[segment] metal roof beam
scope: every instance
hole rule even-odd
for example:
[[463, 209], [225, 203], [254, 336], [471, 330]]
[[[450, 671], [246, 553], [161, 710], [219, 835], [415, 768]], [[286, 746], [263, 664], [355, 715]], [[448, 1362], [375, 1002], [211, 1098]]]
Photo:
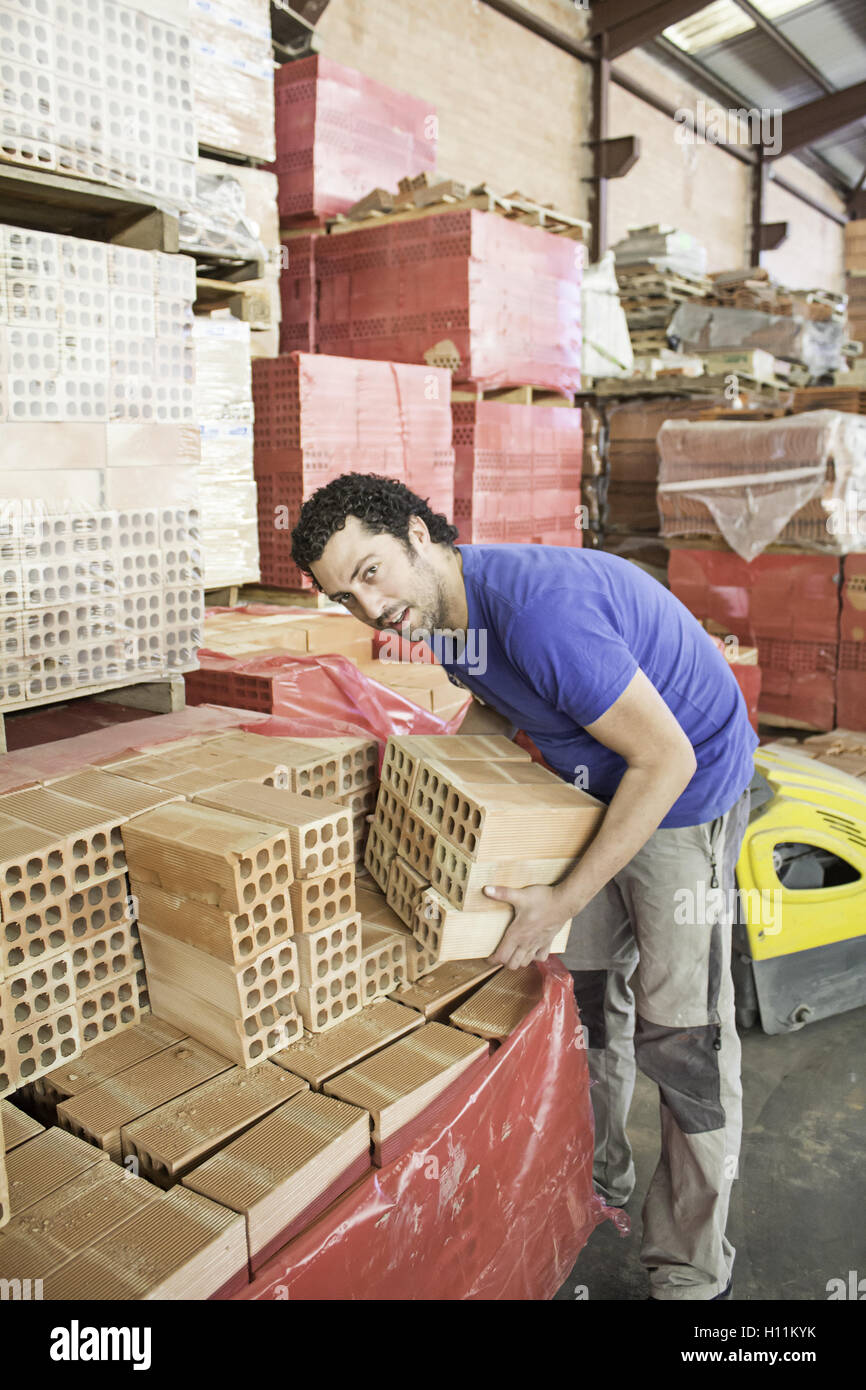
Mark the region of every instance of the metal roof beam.
[[664, 29], [685, 19], [705, 8], [709, 0], [630, 0], [601, 0], [593, 6], [590, 33], [594, 36], [604, 33], [608, 35], [608, 56], [614, 58], [647, 42], [661, 33]]
[[808, 58], [780, 29], [758, 10], [750, 0], [733, 0], [738, 8], [760, 29], [769, 37], [776, 47], [782, 51], [818, 86], [828, 95], [836, 90], [833, 85]]
[[866, 115], [866, 80], [843, 90], [825, 96], [783, 113], [781, 149], [770, 157], [780, 158], [795, 152], [857, 121]]

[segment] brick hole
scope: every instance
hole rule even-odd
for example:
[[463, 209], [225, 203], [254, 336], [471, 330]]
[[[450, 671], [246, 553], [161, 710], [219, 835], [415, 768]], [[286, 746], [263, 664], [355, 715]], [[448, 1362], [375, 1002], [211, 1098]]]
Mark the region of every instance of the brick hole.
[[327, 1011], [323, 1010], [317, 1011], [316, 1020], [316, 1024], [319, 1029], [323, 1029], [328, 1020], [328, 1016]]
[[315, 943], [315, 949], [317, 954], [321, 956], [328, 950], [328, 944], [323, 938]]
[[359, 1001], [357, 993], [353, 992], [348, 995], [346, 1002], [348, 1008], [354, 1009], [359, 1005]]
[[289, 992], [293, 990], [295, 983], [294, 973], [291, 971], [286, 971], [281, 975], [279, 985], [282, 992]]
[[477, 838], [475, 834], [471, 832], [467, 832], [466, 843], [467, 852], [471, 854], [475, 853], [477, 845]]
[[287, 864], [283, 863], [277, 865], [273, 875], [275, 883], [280, 884], [286, 883], [289, 877], [289, 869]]
[[252, 861], [248, 858], [240, 858], [238, 869], [241, 879], [245, 879], [249, 878], [252, 872]]
[[274, 998], [278, 991], [279, 986], [276, 980], [270, 980], [265, 984], [263, 992], [264, 998], [269, 1000]]
[[88, 853], [88, 846], [86, 841], [82, 839], [78, 839], [73, 844], [72, 853], [74, 858], [78, 860], [85, 858]]
[[243, 972], [242, 981], [245, 987], [249, 987], [255, 984], [257, 978], [255, 969], [253, 967], [249, 967]]
[[271, 936], [270, 930], [266, 925], [258, 929], [256, 933], [256, 941], [259, 946], [263, 948], [270, 944]]
[[261, 1002], [261, 992], [257, 989], [252, 989], [247, 992], [246, 997], [246, 1008], [252, 1011], [257, 1010]]
[[328, 998], [328, 994], [327, 990], [323, 985], [316, 988], [315, 997], [316, 1004], [323, 1005], [327, 1004]]
[[336, 951], [332, 956], [330, 963], [330, 968], [333, 972], [341, 969], [343, 965], [344, 957], [342, 952]]
[[341, 1001], [338, 1000], [333, 1003], [331, 1010], [331, 1017], [334, 1019], [339, 1019], [342, 1015], [344, 1011], [344, 1007]]
[[249, 955], [253, 950], [254, 943], [252, 936], [244, 936], [239, 939], [237, 944], [238, 954], [242, 957]]
[[256, 889], [254, 885], [248, 884], [243, 888], [242, 897], [244, 903], [248, 904], [254, 901], [256, 897]]

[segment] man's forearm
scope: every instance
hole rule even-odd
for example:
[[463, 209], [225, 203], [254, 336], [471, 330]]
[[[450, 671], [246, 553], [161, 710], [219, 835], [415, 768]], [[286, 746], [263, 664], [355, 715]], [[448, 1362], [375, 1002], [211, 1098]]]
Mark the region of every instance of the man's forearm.
[[692, 771], [668, 767], [662, 772], [656, 768], [629, 766], [623, 776], [594, 839], [575, 867], [555, 888], [557, 899], [561, 903], [563, 919], [577, 915], [611, 878], [631, 860], [658, 827], [691, 778]]

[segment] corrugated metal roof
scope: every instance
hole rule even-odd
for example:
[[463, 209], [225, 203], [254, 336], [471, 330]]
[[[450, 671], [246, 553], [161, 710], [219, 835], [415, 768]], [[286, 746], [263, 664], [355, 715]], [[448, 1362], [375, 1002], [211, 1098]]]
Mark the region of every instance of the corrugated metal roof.
[[[765, 32], [751, 21], [745, 30], [734, 18], [735, 0], [716, 0], [690, 19], [666, 32], [713, 76], [741, 94], [750, 106], [789, 110], [824, 96], [826, 90]], [[838, 91], [866, 79], [866, 0], [817, 0], [781, 15], [779, 0], [751, 0], [824, 77], [831, 88]], [[866, 122], [862, 120], [811, 145], [848, 186], [856, 184], [866, 163]], [[729, 35], [712, 42], [714, 34]]]

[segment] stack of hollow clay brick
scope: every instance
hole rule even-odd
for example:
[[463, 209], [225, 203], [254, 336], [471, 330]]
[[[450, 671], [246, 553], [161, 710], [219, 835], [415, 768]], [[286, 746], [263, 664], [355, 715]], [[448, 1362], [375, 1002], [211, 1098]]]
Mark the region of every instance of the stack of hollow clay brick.
[[179, 790], [190, 800], [140, 817], [126, 827], [125, 838], [154, 1012], [185, 1027], [241, 1065], [250, 1066], [286, 1046], [303, 1028], [317, 1031], [360, 1009], [361, 932], [354, 900], [355, 861], [375, 791], [377, 748], [373, 741], [345, 738], [300, 741], [239, 733], [211, 738], [200, 746], [120, 763], [117, 770]]
[[[365, 859], [366, 867], [386, 896], [387, 903], [435, 962], [486, 957], [496, 949], [513, 915], [510, 905], [492, 902], [482, 891], [487, 884], [511, 887], [555, 883], [568, 872], [596, 829], [605, 808], [586, 793], [567, 785], [507, 739], [495, 737], [404, 737], [389, 738], [384, 757], [380, 790]], [[566, 922], [552, 944], [552, 951], [564, 950], [570, 924]]]
[[173, 799], [166, 792], [89, 769], [0, 797], [0, 1094], [18, 1089], [111, 1032], [137, 1022], [147, 1002], [137, 930], [129, 902], [121, 828], [130, 817]]

